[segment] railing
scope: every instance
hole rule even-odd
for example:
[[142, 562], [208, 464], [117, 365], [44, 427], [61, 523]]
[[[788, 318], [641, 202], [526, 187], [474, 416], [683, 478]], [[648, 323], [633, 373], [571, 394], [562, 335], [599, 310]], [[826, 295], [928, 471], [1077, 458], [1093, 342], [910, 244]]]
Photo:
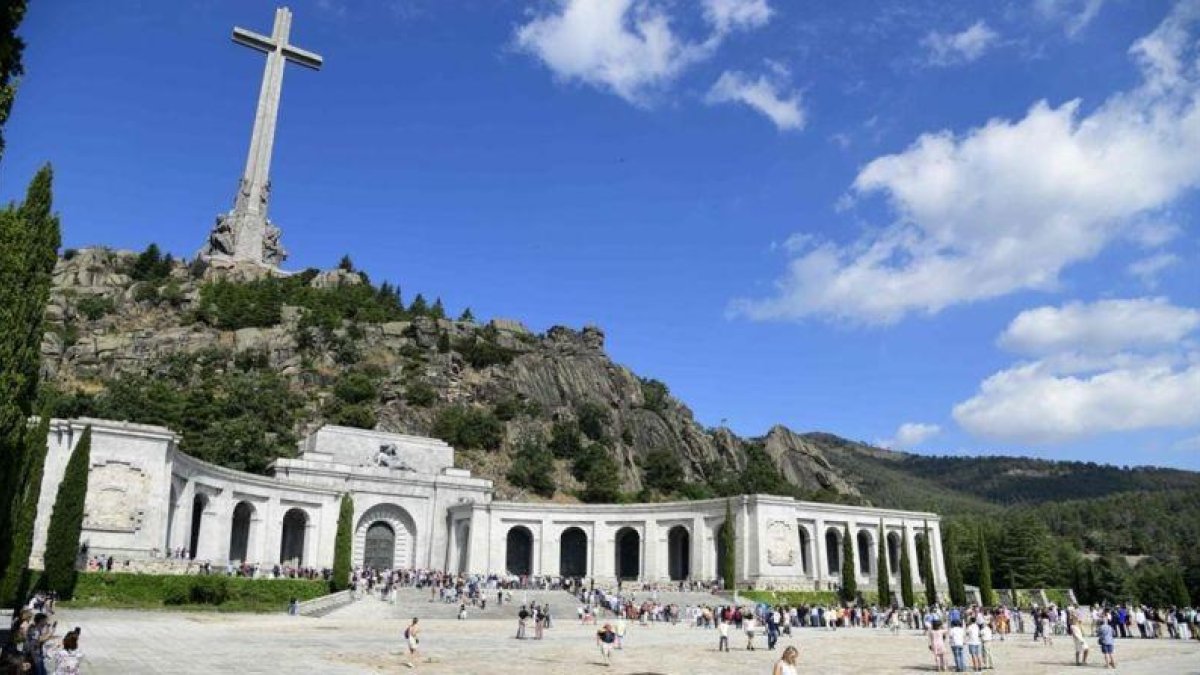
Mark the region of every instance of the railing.
[[298, 614], [311, 617], [320, 617], [355, 601], [352, 590], [345, 590], [340, 592], [326, 595], [306, 601], [298, 603]]

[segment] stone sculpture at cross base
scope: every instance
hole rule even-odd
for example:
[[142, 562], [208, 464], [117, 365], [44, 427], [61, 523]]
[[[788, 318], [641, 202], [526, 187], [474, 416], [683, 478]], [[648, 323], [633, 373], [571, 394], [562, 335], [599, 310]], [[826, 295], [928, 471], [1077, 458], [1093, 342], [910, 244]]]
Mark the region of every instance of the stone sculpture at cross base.
[[277, 9], [272, 33], [268, 37], [242, 28], [234, 28], [233, 39], [236, 43], [267, 53], [267, 57], [245, 170], [239, 185], [232, 210], [217, 217], [215, 224], [197, 257], [206, 263], [233, 263], [239, 267], [247, 264], [276, 268], [286, 259], [287, 254], [280, 241], [281, 231], [267, 217], [271, 187], [269, 173], [285, 63], [290, 61], [315, 70], [320, 68], [323, 62], [319, 55], [301, 49], [288, 43], [292, 14], [286, 7]]

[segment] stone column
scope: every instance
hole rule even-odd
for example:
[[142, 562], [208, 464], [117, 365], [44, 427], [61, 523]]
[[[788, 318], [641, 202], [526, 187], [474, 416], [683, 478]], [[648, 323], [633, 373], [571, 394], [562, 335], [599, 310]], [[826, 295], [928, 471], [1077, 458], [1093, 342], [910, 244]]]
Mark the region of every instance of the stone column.
[[661, 581], [664, 576], [662, 568], [662, 562], [665, 558], [665, 542], [659, 535], [659, 529], [656, 521], [653, 517], [649, 517], [644, 521], [643, 528], [641, 566], [640, 580], [655, 582]]
[[930, 528], [931, 557], [933, 560], [933, 567], [935, 582], [935, 586], [946, 586], [948, 582], [944, 565], [944, 556], [942, 548], [942, 540], [940, 530], [940, 522], [933, 524]]
[[263, 564], [269, 568], [281, 563], [282, 526], [283, 510], [277, 495], [272, 495], [265, 505], [265, 512], [263, 517], [265, 522], [264, 535], [264, 547]]
[[708, 561], [705, 553], [707, 541], [710, 535], [703, 516], [695, 516], [692, 521], [691, 528], [692, 535], [690, 543], [690, 566], [689, 575], [691, 580], [705, 580], [715, 576], [708, 571]]
[[825, 549], [825, 532], [826, 528], [825, 521], [821, 518], [817, 518], [815, 522], [815, 535], [813, 538], [813, 547], [815, 551], [815, 558], [813, 561], [813, 570], [818, 589], [823, 591], [825, 583], [830, 576], [827, 567], [827, 555]]
[[918, 589], [924, 589], [920, 576], [920, 563], [916, 543], [916, 535], [920, 530], [906, 520], [904, 523], [905, 532], [907, 533], [908, 549], [910, 563], [910, 570], [912, 585], [915, 593]]
[[592, 561], [592, 576], [598, 580], [616, 580], [616, 567], [614, 541], [615, 531], [607, 522], [597, 521], [594, 525], [594, 533]]

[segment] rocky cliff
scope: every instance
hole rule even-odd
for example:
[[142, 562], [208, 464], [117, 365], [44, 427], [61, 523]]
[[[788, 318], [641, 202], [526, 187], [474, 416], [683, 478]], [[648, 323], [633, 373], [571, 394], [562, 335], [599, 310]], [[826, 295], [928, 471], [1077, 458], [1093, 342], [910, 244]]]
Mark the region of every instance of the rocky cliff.
[[[297, 435], [328, 419], [337, 381], [349, 372], [368, 373], [373, 385], [362, 417], [382, 430], [418, 434], [434, 434], [441, 413], [455, 405], [489, 411], [501, 424], [499, 448], [459, 452], [464, 464], [496, 481], [500, 496], [526, 496], [505, 479], [516, 449], [526, 439], [551, 439], [557, 428], [581, 429], [583, 441], [599, 443], [620, 468], [620, 484], [627, 493], [643, 491], [643, 462], [654, 451], [666, 451], [678, 464], [688, 482], [711, 483], [745, 469], [751, 452], [763, 452], [798, 495], [859, 500], [858, 489], [828, 461], [818, 444], [779, 425], [760, 438], [742, 439], [725, 429], [705, 429], [661, 383], [642, 379], [605, 355], [603, 330], [594, 326], [578, 329], [556, 326], [537, 334], [514, 320], [448, 320], [435, 311], [396, 311], [367, 320], [345, 308], [342, 297], [372, 300], [393, 291], [374, 287], [352, 267], [289, 277], [281, 299], [267, 291], [235, 306], [228, 299], [239, 284], [260, 284], [270, 275], [259, 268], [190, 266], [160, 256], [93, 248], [66, 252], [57, 265], [42, 352], [45, 382], [59, 391], [99, 396], [120, 377], [157, 373], [176, 356], [202, 353], [217, 354], [231, 362], [252, 354], [298, 395]], [[580, 486], [560, 455], [553, 477], [566, 498]], [[339, 307], [340, 317], [318, 316], [328, 306]], [[233, 311], [262, 313], [232, 319]]]

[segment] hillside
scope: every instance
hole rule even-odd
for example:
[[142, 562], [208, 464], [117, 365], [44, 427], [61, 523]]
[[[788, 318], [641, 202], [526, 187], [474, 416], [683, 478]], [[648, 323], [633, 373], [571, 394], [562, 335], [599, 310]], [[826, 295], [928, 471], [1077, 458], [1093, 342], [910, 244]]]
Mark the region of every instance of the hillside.
[[[1109, 580], [1089, 592], [1115, 593], [1136, 577], [1107, 554], [1153, 555], [1168, 565], [1181, 564], [1194, 594], [1200, 590], [1200, 473], [1006, 457], [936, 457], [888, 451], [823, 433], [799, 433], [777, 425], [760, 437], [741, 438], [724, 428], [704, 428], [662, 382], [640, 376], [606, 356], [602, 329], [554, 327], [537, 334], [512, 319], [475, 320], [469, 310], [451, 320], [441, 302], [418, 295], [406, 302], [397, 286], [374, 283], [346, 258], [337, 269], [273, 276], [258, 268], [189, 266], [151, 248], [140, 254], [96, 248], [65, 252], [56, 268], [43, 345], [44, 404], [56, 415], [93, 415], [169, 426], [181, 432], [186, 452], [232, 468], [262, 473], [273, 458], [292, 454], [301, 435], [325, 422], [441, 437], [457, 447], [460, 464], [496, 481], [499, 498], [605, 501], [689, 498], [756, 492], [940, 512], [968, 583], [977, 581], [976, 541], [986, 539], [994, 568], [1019, 584], [1086, 585], [1084, 568]], [[1009, 566], [1012, 550], [1037, 548], [1032, 567]], [[1081, 551], [1096, 555], [1095, 564], [1080, 557]]]

